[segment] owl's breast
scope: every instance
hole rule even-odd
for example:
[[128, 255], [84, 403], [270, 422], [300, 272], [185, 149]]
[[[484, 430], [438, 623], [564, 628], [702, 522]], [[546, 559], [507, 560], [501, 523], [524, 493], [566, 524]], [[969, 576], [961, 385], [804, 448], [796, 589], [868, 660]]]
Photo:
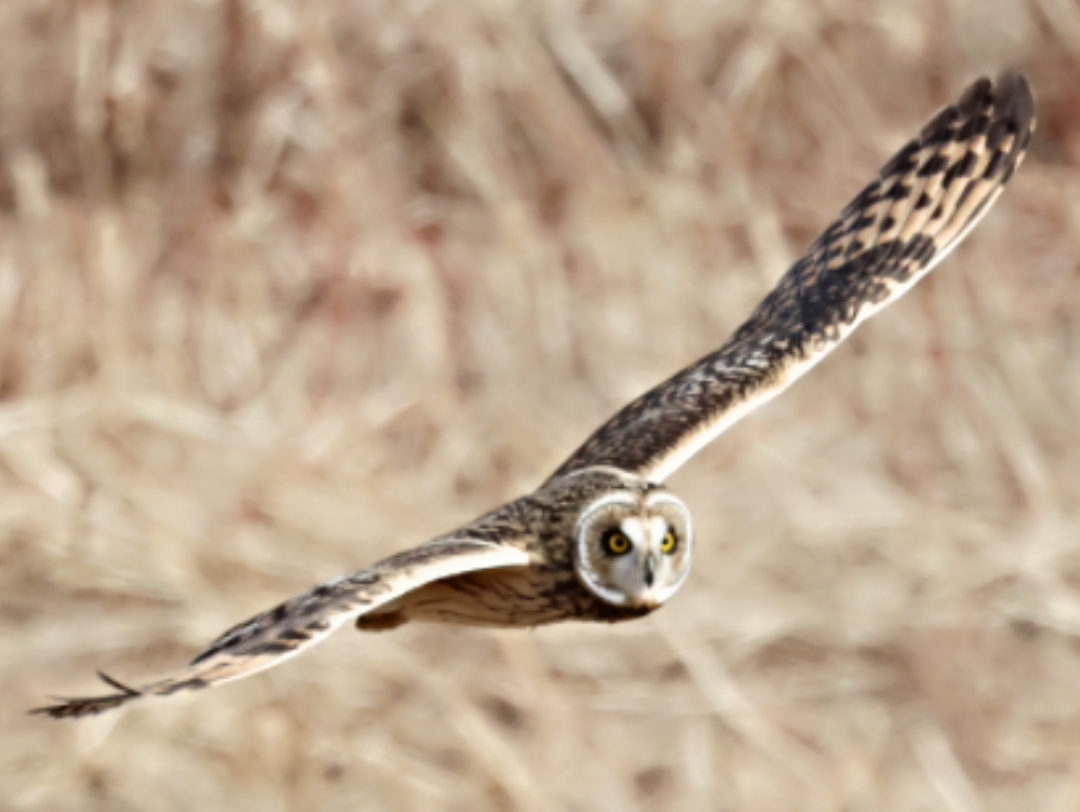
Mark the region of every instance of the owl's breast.
[[560, 567], [537, 566], [528, 568], [510, 568], [461, 574], [426, 586], [404, 597], [394, 611], [404, 620], [502, 627], [528, 627], [570, 620], [618, 621], [631, 619], [648, 613], [648, 609], [611, 606], [601, 601], [584, 587], [573, 572]]

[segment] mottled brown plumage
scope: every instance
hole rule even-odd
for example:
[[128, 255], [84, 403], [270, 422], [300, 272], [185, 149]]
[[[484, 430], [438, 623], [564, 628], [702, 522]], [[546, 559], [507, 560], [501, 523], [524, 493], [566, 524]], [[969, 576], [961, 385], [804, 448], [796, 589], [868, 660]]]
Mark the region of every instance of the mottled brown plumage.
[[[94, 698], [60, 698], [57, 704], [33, 711], [57, 718], [76, 718], [106, 711], [138, 698], [196, 690], [249, 675], [279, 663], [327, 636], [353, 617], [361, 629], [378, 630], [395, 627], [410, 620], [475, 625], [528, 627], [572, 619], [614, 622], [639, 617], [657, 608], [663, 600], [646, 599], [622, 605], [603, 599], [580, 578], [575, 563], [575, 540], [583, 511], [599, 499], [616, 497], [637, 504], [649, 499], [670, 498], [662, 488], [612, 469], [592, 469], [545, 485], [537, 491], [491, 511], [461, 529], [384, 560], [371, 567], [322, 584], [224, 632], [179, 673], [132, 689], [105, 675], [98, 675], [118, 692]], [[683, 527], [681, 580], [689, 566], [690, 527]]]
[[1008, 71], [993, 84], [983, 77], [970, 86], [958, 102], [943, 109], [882, 168], [879, 177], [862, 190], [789, 271], [733, 336], [721, 347], [636, 399], [603, 425], [555, 472], [554, 477], [595, 465], [612, 465], [654, 481], [663, 481], [689, 457], [743, 415], [777, 395], [831, 351], [867, 317], [897, 299], [947, 255], [987, 211], [1021, 161], [1034, 127], [1034, 98], [1024, 76]]
[[983, 78], [971, 85], [957, 102], [938, 113], [853, 200], [724, 345], [632, 402], [594, 433], [540, 489], [492, 511], [457, 531], [315, 588], [225, 632], [182, 672], [133, 689], [103, 675], [116, 694], [67, 700], [33, 711], [61, 719], [97, 714], [141, 697], [195, 690], [248, 675], [277, 664], [322, 639], [349, 619], [366, 630], [390, 629], [410, 620], [500, 626], [532, 626], [566, 620], [620, 621], [648, 614], [671, 597], [688, 574], [694, 537], [687, 509], [659, 484], [704, 445], [746, 413], [771, 399], [828, 354], [867, 317], [902, 295], [941, 260], [984, 215], [1020, 163], [1034, 126], [1034, 100], [1025, 78], [1009, 71], [994, 84]]

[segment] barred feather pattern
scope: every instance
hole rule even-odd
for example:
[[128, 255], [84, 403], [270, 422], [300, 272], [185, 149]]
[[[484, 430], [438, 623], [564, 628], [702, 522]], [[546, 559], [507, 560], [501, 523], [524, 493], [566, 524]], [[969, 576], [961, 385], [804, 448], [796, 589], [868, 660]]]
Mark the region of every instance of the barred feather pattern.
[[1026, 78], [1011, 70], [994, 82], [982, 77], [967, 88], [958, 101], [940, 111], [882, 169], [878, 177], [860, 192], [779, 282], [748, 319], [723, 346], [636, 399], [595, 432], [555, 473], [553, 479], [595, 465], [609, 465], [660, 483], [702, 447], [743, 416], [777, 395], [832, 351], [858, 324], [901, 296], [957, 246], [998, 197], [1023, 158], [1035, 124], [1034, 99]]
[[490, 568], [526, 566], [531, 560], [527, 552], [509, 545], [462, 537], [448, 537], [399, 553], [372, 567], [325, 583], [227, 630], [183, 670], [170, 677], [133, 688], [99, 672], [99, 677], [117, 692], [101, 696], [68, 698], [58, 697], [56, 703], [31, 712], [56, 718], [77, 718], [99, 714], [145, 696], [165, 696], [184, 691], [194, 691], [251, 675], [281, 663], [327, 637], [342, 624], [401, 595], [448, 576]]

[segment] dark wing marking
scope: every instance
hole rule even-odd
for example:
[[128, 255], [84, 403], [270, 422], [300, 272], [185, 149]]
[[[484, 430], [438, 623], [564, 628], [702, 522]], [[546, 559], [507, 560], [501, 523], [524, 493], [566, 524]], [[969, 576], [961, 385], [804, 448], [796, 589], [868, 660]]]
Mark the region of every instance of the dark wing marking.
[[341, 624], [391, 601], [419, 587], [456, 574], [494, 568], [529, 566], [531, 559], [525, 551], [512, 546], [465, 538], [445, 538], [395, 555], [371, 567], [325, 583], [226, 631], [185, 669], [167, 678], [132, 689], [99, 672], [99, 676], [118, 693], [88, 698], [60, 698], [57, 704], [30, 711], [55, 718], [77, 718], [107, 711], [144, 696], [166, 696], [180, 691], [197, 690], [250, 675], [278, 664], [325, 638]]
[[970, 85], [957, 103], [944, 108], [927, 123], [921, 133], [895, 155], [787, 273], [735, 334], [720, 348], [633, 401], [599, 429], [554, 473], [553, 478], [592, 466], [611, 466], [660, 482], [735, 421], [780, 393], [830, 352], [865, 319], [897, 299], [947, 255], [988, 210], [1021, 161], [1035, 124], [1034, 101], [1030, 86], [1021, 74], [1009, 71], [993, 84], [984, 77]]

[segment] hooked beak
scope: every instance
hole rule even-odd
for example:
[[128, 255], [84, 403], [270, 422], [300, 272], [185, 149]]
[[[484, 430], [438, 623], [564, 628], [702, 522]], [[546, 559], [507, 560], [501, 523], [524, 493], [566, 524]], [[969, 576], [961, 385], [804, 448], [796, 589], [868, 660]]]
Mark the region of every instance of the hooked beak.
[[646, 556], [644, 572], [644, 580], [647, 588], [652, 588], [655, 578], [655, 556], [651, 553]]

